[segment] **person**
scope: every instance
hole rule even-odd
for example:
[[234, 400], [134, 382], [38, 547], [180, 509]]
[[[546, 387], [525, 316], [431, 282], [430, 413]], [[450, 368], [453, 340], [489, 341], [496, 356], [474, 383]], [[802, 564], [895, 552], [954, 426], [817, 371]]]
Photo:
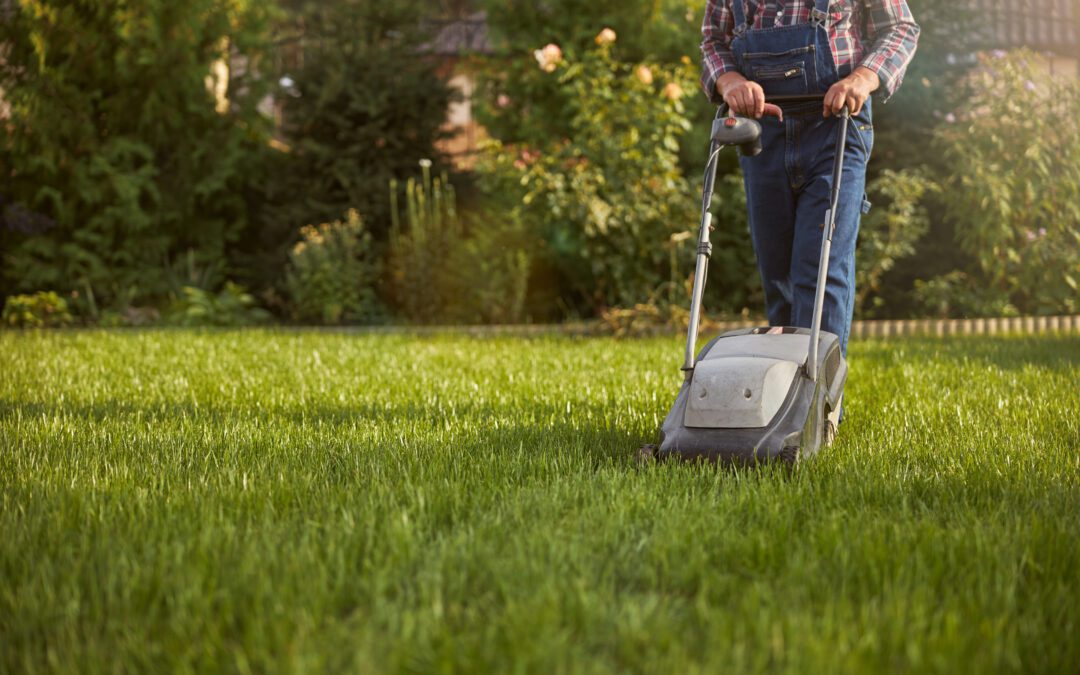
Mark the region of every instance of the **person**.
[[[839, 203], [829, 265], [821, 329], [837, 334], [846, 357], [855, 293], [855, 247], [861, 215], [871, 208], [865, 196], [866, 165], [874, 142], [870, 93], [883, 91], [885, 101], [895, 93], [915, 52], [920, 31], [905, 0], [708, 0], [702, 31], [702, 87], [712, 103], [726, 102], [733, 113], [762, 120], [762, 153], [753, 157], [741, 157], [751, 237], [764, 290], [769, 325], [811, 327], [821, 241], [821, 228], [830, 197], [838, 115], [846, 105], [850, 113]], [[766, 101], [772, 95], [824, 94], [823, 102], [779, 107]], [[840, 419], [840, 409], [831, 413], [828, 433], [834, 434]]]

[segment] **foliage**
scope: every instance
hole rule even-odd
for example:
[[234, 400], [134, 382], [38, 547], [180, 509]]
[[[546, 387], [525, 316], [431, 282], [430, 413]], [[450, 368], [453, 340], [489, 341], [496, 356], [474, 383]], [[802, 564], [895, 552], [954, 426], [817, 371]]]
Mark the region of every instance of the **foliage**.
[[489, 198], [545, 238], [547, 255], [555, 264], [563, 280], [562, 300], [569, 308], [590, 313], [610, 305], [632, 305], [643, 300], [669, 277], [669, 259], [664, 244], [674, 232], [694, 225], [690, 184], [678, 167], [679, 139], [689, 126], [681, 101], [693, 78], [688, 65], [665, 67], [647, 63], [623, 64], [612, 57], [612, 44], [601, 44], [574, 62], [554, 53], [540, 66], [561, 90], [570, 122], [567, 136], [555, 136], [535, 145], [492, 142], [479, 166], [481, 188]]
[[976, 260], [976, 269], [963, 270], [975, 288], [993, 290], [1002, 301], [1022, 313], [1044, 314], [1080, 312], [1080, 119], [1073, 113], [1080, 108], [1080, 83], [1050, 76], [1042, 57], [1024, 49], [1010, 54], [1001, 53], [984, 56], [969, 82], [970, 94], [965, 104], [955, 112], [956, 122], [942, 126], [938, 134], [947, 147], [947, 157], [951, 170], [947, 215], [956, 225], [957, 245]]
[[19, 295], [8, 297], [5, 302], [2, 314], [2, 321], [5, 326], [20, 328], [49, 328], [65, 326], [71, 324], [73, 319], [68, 309], [66, 300], [54, 292], [46, 292], [40, 291], [30, 295]]
[[[9, 205], [53, 224], [30, 233], [2, 230], [4, 283], [18, 288], [89, 289], [104, 306], [124, 306], [138, 299], [162, 298], [167, 290], [164, 270], [168, 259], [191, 247], [205, 263], [223, 260], [246, 218], [245, 188], [256, 180], [267, 123], [254, 107], [264, 91], [257, 76], [266, 32], [266, 5], [240, 0], [58, 2], [54, 0], [20, 0], [0, 26], [0, 43], [6, 46], [0, 65], [0, 83], [11, 112], [0, 148], [4, 198]], [[219, 77], [232, 66], [227, 82]]]
[[[711, 237], [713, 252], [710, 260], [705, 299], [705, 309], [708, 314], [726, 316], [742, 316], [762, 314], [764, 307], [764, 295], [749, 229], [745, 193], [741, 173], [738, 169], [733, 173], [717, 177], [713, 200], [713, 231]], [[696, 231], [682, 257], [692, 261], [696, 250]], [[729, 155], [734, 155], [734, 151], [727, 151]]]
[[254, 298], [242, 287], [232, 282], [226, 282], [222, 290], [216, 294], [197, 287], [187, 286], [183, 288], [181, 297], [174, 301], [166, 315], [167, 322], [175, 325], [189, 327], [231, 327], [251, 325], [262, 323], [270, 318], [269, 312], [257, 306]]
[[286, 287], [291, 301], [294, 317], [302, 321], [327, 324], [358, 323], [371, 323], [383, 316], [375, 291], [380, 272], [379, 261], [373, 245], [372, 237], [356, 210], [349, 210], [344, 221], [340, 220], [315, 226], [308, 225], [301, 229], [302, 240], [295, 244], [289, 255], [289, 264], [286, 274]]
[[[973, 53], [987, 46], [985, 40], [996, 33], [985, 28], [985, 21], [992, 13], [978, 10], [975, 3], [950, 0], [907, 0], [911, 10], [921, 28], [916, 55], [909, 66], [901, 89], [885, 104], [876, 96], [873, 109], [874, 133], [873, 157], [868, 168], [871, 183], [882, 170], [919, 170], [936, 183], [949, 174], [943, 146], [935, 131], [966, 95], [961, 83], [974, 65]], [[922, 204], [932, 227], [915, 243], [915, 254], [897, 260], [893, 268], [884, 274], [874, 296], [873, 316], [896, 318], [919, 315], [921, 311], [918, 299], [912, 292], [917, 280], [930, 278], [964, 266], [966, 257], [955, 247], [953, 227], [945, 215], [946, 194], [928, 193]]]
[[914, 283], [914, 295], [924, 313], [936, 318], [991, 317], [1017, 316], [1019, 312], [1010, 302], [1008, 297], [1000, 289], [981, 285], [977, 278], [959, 269], [925, 280], [918, 279]]
[[529, 284], [533, 267], [533, 256], [531, 250], [537, 242], [526, 231], [521, 222], [510, 215], [494, 215], [480, 212], [472, 215], [466, 237], [463, 242], [464, 254], [460, 262], [467, 292], [463, 299], [467, 301], [459, 311], [461, 319], [467, 323], [486, 323], [497, 324], [520, 323], [526, 318]]
[[448, 311], [466, 291], [458, 266], [464, 229], [458, 214], [454, 190], [445, 177], [433, 178], [431, 174], [431, 161], [421, 161], [422, 175], [420, 182], [410, 177], [404, 186], [405, 216], [403, 221], [399, 204], [398, 184], [394, 181], [389, 185], [393, 219], [389, 237], [387, 257], [387, 295], [396, 313], [408, 321], [418, 323], [432, 323], [446, 320]]
[[355, 0], [329, 3], [304, 0], [285, 3], [290, 10], [279, 28], [280, 49], [302, 55], [284, 63], [280, 74], [288, 86], [281, 87], [283, 137], [290, 150], [276, 158], [257, 226], [250, 233], [246, 260], [255, 268], [267, 270], [252, 280], [260, 285], [273, 284], [294, 240], [296, 223], [330, 222], [352, 207], [358, 210], [377, 241], [385, 241], [390, 219], [385, 187], [391, 179], [402, 179], [411, 174], [419, 158], [438, 157], [433, 145], [445, 135], [442, 130], [448, 104], [458, 96], [437, 72], [437, 62], [418, 55], [416, 47], [430, 37], [415, 20], [423, 14], [421, 1], [387, 2], [383, 0]]
[[856, 260], [856, 313], [863, 318], [870, 317], [884, 305], [880, 294], [882, 279], [899, 261], [915, 253], [915, 243], [930, 229], [923, 198], [936, 187], [924, 173], [914, 170], [893, 171], [886, 169], [866, 186], [871, 201], [877, 206], [861, 219]]
[[573, 112], [567, 109], [572, 93], [536, 68], [531, 56], [538, 45], [557, 43], [571, 61], [575, 61], [594, 48], [599, 31], [606, 26], [617, 36], [618, 50], [612, 50], [612, 57], [627, 64], [650, 60], [674, 65], [685, 57], [696, 57], [705, 0], [595, 0], [586, 4], [575, 0], [556, 0], [540, 3], [529, 0], [485, 0], [487, 19], [497, 49], [510, 58], [499, 58], [481, 67], [481, 103], [477, 115], [495, 138], [508, 143], [524, 142], [532, 145], [567, 136], [572, 132]]
[[421, 180], [409, 179], [404, 188], [404, 220], [401, 216], [397, 183], [391, 185], [393, 220], [388, 247], [387, 282], [388, 296], [396, 312], [412, 323], [503, 323], [520, 321], [523, 317], [532, 258], [530, 252], [531, 240], [513, 214], [496, 218], [487, 213], [477, 213], [468, 224], [458, 210], [455, 190], [446, 177], [432, 178], [430, 161], [421, 161]]

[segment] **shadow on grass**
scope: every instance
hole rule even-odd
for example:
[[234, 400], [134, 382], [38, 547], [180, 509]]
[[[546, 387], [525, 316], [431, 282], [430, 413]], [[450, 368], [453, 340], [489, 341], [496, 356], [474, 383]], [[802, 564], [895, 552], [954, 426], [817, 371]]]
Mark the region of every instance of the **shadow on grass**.
[[395, 444], [432, 442], [432, 437], [439, 437], [464, 448], [519, 448], [523, 446], [566, 446], [585, 453], [597, 465], [624, 462], [631, 465], [641, 444], [655, 440], [656, 430], [640, 431], [594, 421], [607, 419], [611, 412], [608, 404], [590, 404], [575, 402], [569, 414], [562, 404], [532, 403], [528, 407], [480, 405], [469, 402], [440, 405], [363, 403], [352, 405], [318, 405], [262, 409], [246, 406], [219, 406], [197, 405], [189, 401], [135, 404], [128, 401], [110, 400], [90, 404], [74, 403], [13, 402], [3, 399], [0, 403], [0, 423], [14, 419], [73, 418], [95, 425], [121, 421], [136, 421], [147, 426], [158, 426], [168, 435], [168, 424], [180, 422], [225, 428], [256, 422], [279, 426], [299, 443], [328, 435], [343, 438], [358, 432], [377, 431]]

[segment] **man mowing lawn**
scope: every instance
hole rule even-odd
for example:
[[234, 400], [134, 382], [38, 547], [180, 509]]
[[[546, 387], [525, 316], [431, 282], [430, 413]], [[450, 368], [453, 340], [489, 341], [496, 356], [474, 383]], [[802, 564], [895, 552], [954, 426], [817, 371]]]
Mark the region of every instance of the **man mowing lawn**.
[[[769, 325], [810, 327], [814, 307], [822, 218], [829, 206], [837, 115], [846, 106], [852, 113], [844, 159], [840, 200], [829, 263], [822, 328], [838, 336], [845, 357], [853, 310], [855, 272], [854, 255], [861, 214], [871, 207], [864, 195], [866, 168], [873, 142], [870, 93], [882, 89], [886, 100], [897, 90], [916, 48], [919, 30], [904, 0], [708, 0], [703, 27], [703, 88], [712, 103], [726, 102], [734, 113], [761, 119], [763, 152], [753, 157], [741, 156], [752, 240], [765, 293]], [[766, 97], [825, 93], [823, 109], [818, 103], [786, 105], [782, 109], [766, 102]], [[839, 406], [830, 417], [828, 435], [834, 432], [841, 413]]]

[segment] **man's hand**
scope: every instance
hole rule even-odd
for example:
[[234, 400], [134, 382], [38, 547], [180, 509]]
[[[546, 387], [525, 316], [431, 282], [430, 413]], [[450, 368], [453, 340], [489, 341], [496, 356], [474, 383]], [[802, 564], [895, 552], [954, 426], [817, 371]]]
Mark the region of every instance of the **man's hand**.
[[825, 96], [824, 103], [823, 116], [828, 117], [835, 114], [839, 114], [844, 107], [848, 107], [852, 115], [858, 114], [861, 110], [870, 94], [878, 88], [880, 84], [877, 74], [865, 67], [859, 66], [848, 76], [831, 86]]
[[760, 118], [766, 114], [782, 118], [782, 112], [779, 107], [771, 104], [766, 104], [764, 91], [758, 83], [747, 80], [742, 74], [735, 71], [730, 71], [720, 76], [716, 82], [716, 89], [723, 99], [734, 113], [749, 117]]

